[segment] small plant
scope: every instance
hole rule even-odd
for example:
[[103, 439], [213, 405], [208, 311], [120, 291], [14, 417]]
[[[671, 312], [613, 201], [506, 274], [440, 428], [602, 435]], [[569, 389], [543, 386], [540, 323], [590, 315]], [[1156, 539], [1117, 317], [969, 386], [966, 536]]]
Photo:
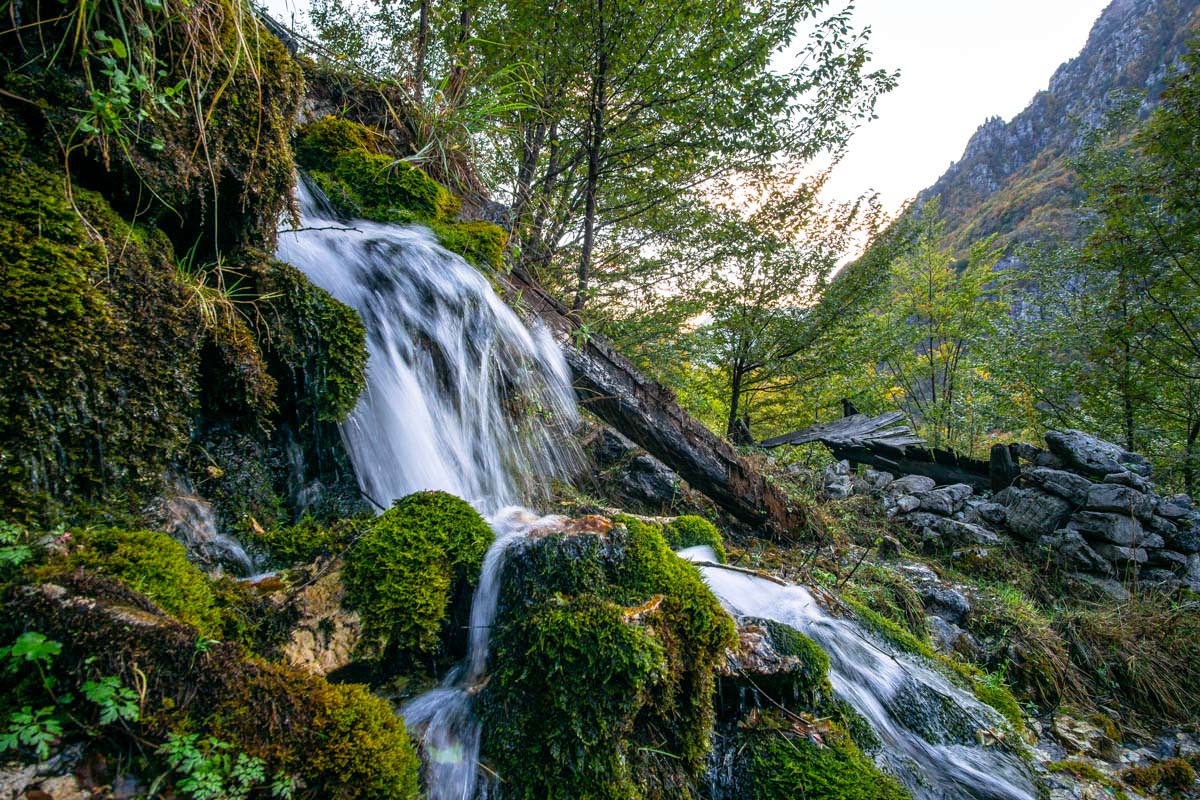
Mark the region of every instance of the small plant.
[[100, 708], [100, 725], [107, 725], [119, 720], [134, 722], [140, 718], [139, 695], [132, 689], [123, 685], [116, 676], [107, 676], [95, 681], [87, 681], [82, 685], [83, 696]]
[[33, 749], [39, 761], [45, 760], [49, 755], [51, 745], [60, 738], [63, 732], [62, 723], [56, 716], [56, 706], [48, 706], [36, 709], [28, 705], [10, 715], [8, 728], [0, 735], [0, 752], [28, 747]]
[[285, 800], [292, 797], [295, 783], [290, 776], [279, 774], [270, 777], [269, 781], [265, 762], [260, 758], [241, 752], [233, 752], [233, 746], [214, 737], [201, 738], [198, 734], [171, 734], [158, 751], [180, 778], [176, 783], [176, 789], [198, 800], [242, 800], [258, 789], [267, 789], [273, 797]]
[[18, 567], [32, 559], [34, 555], [34, 549], [28, 542], [29, 536], [28, 532], [20, 526], [4, 521], [0, 521], [0, 568], [9, 567]]

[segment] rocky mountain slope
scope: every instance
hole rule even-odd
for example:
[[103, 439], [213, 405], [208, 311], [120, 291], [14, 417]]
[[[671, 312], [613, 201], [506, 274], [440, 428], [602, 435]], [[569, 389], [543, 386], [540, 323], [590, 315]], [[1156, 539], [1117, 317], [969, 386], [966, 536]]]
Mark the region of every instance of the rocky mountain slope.
[[996, 116], [979, 126], [962, 155], [934, 185], [920, 194], [918, 204], [940, 194], [949, 234], [960, 249], [982, 237], [996, 232], [1009, 243], [1073, 235], [1078, 221], [1073, 209], [1081, 198], [1068, 161], [1080, 143], [1080, 132], [1103, 121], [1117, 94], [1144, 91], [1147, 111], [1154, 106], [1170, 68], [1200, 28], [1200, 0], [1114, 0], [1098, 19], [1082, 52], [1057, 70], [1046, 89], [1036, 95], [1027, 108], [1009, 122]]

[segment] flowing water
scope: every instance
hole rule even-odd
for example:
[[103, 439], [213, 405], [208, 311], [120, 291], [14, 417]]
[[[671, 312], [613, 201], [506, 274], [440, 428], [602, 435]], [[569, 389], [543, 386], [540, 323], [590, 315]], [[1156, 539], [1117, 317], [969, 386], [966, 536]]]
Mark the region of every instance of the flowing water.
[[[816, 642], [830, 656], [829, 678], [835, 692], [854, 707], [869, 723], [882, 744], [876, 759], [882, 768], [899, 778], [918, 800], [1033, 800], [1038, 796], [1022, 758], [1000, 746], [983, 746], [972, 740], [981, 735], [988, 737], [1003, 724], [995, 711], [926, 666], [904, 654], [892, 654], [856, 622], [831, 616], [809, 591], [799, 586], [782, 586], [755, 576], [716, 567], [702, 566], [703, 577], [728, 612], [735, 616], [771, 619], [798, 629]], [[697, 561], [715, 561], [710, 549], [701, 547], [684, 550], [679, 555]]]
[[420, 226], [387, 225], [363, 221], [340, 222], [315, 191], [301, 181], [298, 188], [301, 225], [279, 235], [277, 256], [302, 270], [310, 280], [358, 312], [367, 329], [367, 388], [341, 432], [364, 496], [379, 507], [419, 490], [441, 489], [466, 499], [485, 513], [538, 497], [551, 477], [567, 477], [577, 455], [567, 435], [578, 421], [568, 370], [558, 347], [540, 324], [529, 329], [493, 290], [487, 279], [459, 256], [441, 247], [430, 230]]
[[[561, 353], [545, 330], [527, 328], [493, 291], [487, 280], [464, 260], [440, 247], [431, 232], [421, 227], [341, 221], [302, 180], [299, 192], [302, 225], [279, 236], [278, 256], [301, 269], [314, 282], [357, 311], [366, 325], [368, 343], [367, 388], [341, 432], [364, 496], [382, 509], [413, 491], [441, 489], [467, 499], [488, 518], [496, 536], [486, 555], [472, 605], [467, 658], [436, 689], [411, 701], [402, 711], [409, 729], [422, 738], [429, 800], [476, 800], [493, 795], [496, 780], [478, 765], [481, 729], [472, 711], [473, 697], [486, 678], [488, 647], [506, 555], [534, 529], [554, 527], [562, 518], [542, 518], [513, 504], [536, 499], [554, 477], [568, 477], [579, 455], [567, 435], [577, 419], [569, 375]], [[771, 618], [803, 630], [830, 654], [832, 687], [870, 722], [882, 744], [878, 758], [885, 769], [901, 778], [920, 800], [1032, 800], [1035, 795], [1021, 761], [1003, 749], [975, 746], [970, 737], [999, 723], [995, 713], [921, 664], [888, 654], [854, 623], [831, 617], [803, 587], [786, 587], [726, 570], [703, 567], [704, 577], [731, 614]], [[692, 558], [711, 559], [711, 554], [693, 551]], [[309, 488], [296, 483], [297, 497]]]

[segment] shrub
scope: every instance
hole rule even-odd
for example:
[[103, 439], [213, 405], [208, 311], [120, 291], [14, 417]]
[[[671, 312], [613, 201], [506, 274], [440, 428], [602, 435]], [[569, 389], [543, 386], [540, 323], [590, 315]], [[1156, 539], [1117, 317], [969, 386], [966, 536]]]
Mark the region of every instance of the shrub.
[[404, 498], [377, 519], [347, 555], [345, 573], [348, 598], [362, 613], [364, 625], [363, 643], [380, 651], [430, 652], [435, 650], [452, 598], [467, 594], [477, 579], [484, 554], [493, 536], [490, 527], [467, 502], [443, 492], [420, 492]]

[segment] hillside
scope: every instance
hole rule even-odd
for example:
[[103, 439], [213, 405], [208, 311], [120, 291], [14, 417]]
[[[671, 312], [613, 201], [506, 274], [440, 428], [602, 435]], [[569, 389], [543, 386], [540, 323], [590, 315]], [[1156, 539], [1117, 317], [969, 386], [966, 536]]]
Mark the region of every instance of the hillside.
[[1057, 69], [1047, 88], [1036, 95], [1027, 108], [1007, 123], [997, 116], [984, 122], [972, 137], [961, 159], [918, 197], [918, 204], [940, 194], [948, 232], [957, 249], [965, 248], [980, 237], [996, 233], [1010, 243], [1074, 235], [1076, 221], [1072, 211], [1080, 197], [1069, 167], [1069, 159], [1079, 143], [1081, 129], [1100, 123], [1112, 105], [1114, 92], [1146, 92], [1148, 112], [1155, 104], [1171, 65], [1177, 60], [1200, 25], [1200, 0], [1114, 0], [1097, 20], [1081, 53]]

